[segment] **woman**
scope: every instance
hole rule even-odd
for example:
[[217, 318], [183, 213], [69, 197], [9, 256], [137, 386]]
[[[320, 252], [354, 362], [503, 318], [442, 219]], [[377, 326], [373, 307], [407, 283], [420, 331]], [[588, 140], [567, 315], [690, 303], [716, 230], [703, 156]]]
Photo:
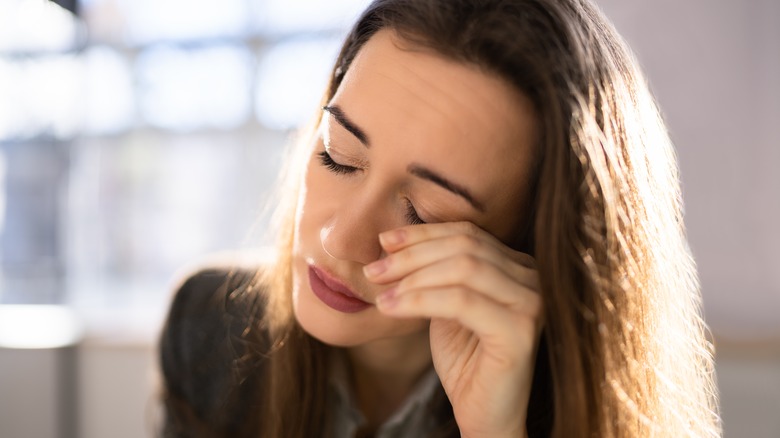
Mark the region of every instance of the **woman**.
[[203, 271], [180, 286], [162, 337], [161, 353], [165, 387], [166, 436], [321, 436], [606, 437], [719, 435], [710, 347], [700, 315], [697, 279], [683, 230], [677, 169], [672, 147], [647, 86], [625, 46], [597, 9], [585, 0], [377, 0], [363, 14], [343, 44], [316, 125], [292, 157], [279, 209], [278, 253], [273, 264], [256, 270]]

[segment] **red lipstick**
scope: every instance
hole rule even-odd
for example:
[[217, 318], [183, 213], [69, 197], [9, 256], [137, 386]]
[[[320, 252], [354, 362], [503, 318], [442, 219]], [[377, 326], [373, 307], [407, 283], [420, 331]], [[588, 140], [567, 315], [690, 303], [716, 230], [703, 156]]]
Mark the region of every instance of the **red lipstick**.
[[331, 276], [326, 272], [309, 264], [309, 280], [310, 286], [313, 292], [323, 303], [336, 310], [345, 313], [355, 313], [364, 310], [373, 305], [359, 298], [345, 285], [335, 278]]

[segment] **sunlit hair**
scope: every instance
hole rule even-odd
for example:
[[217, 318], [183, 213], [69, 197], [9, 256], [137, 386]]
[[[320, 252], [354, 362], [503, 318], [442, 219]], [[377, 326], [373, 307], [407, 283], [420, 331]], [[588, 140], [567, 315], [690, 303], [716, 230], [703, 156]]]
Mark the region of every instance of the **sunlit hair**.
[[[379, 30], [389, 28], [411, 45], [428, 49], [460, 62], [474, 64], [516, 86], [530, 98], [541, 121], [530, 234], [518, 237], [537, 259], [545, 308], [545, 325], [527, 423], [531, 436], [579, 437], [720, 436], [711, 346], [700, 313], [700, 296], [696, 270], [687, 245], [683, 222], [678, 168], [672, 144], [647, 85], [625, 43], [591, 2], [580, 0], [378, 0], [368, 7], [348, 36], [335, 65], [323, 105], [331, 100], [360, 48]], [[303, 332], [292, 315], [292, 246], [298, 193], [306, 151], [311, 145], [318, 119], [303, 134], [282, 185], [277, 217], [278, 257], [261, 279], [268, 294], [262, 329], [270, 334], [269, 371], [259, 403], [268, 415], [257, 415], [262, 436], [319, 437], [327, 424], [324, 391], [327, 348]], [[437, 433], [458, 436], [451, 428]], [[440, 413], [447, 415], [446, 398]]]

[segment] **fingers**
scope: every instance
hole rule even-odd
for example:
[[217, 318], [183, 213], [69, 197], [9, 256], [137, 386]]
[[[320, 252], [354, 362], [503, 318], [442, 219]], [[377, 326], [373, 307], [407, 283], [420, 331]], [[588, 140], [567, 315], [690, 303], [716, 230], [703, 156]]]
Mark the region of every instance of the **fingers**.
[[[401, 280], [396, 287], [400, 294], [410, 290], [446, 286], [461, 285], [484, 294], [497, 302], [510, 306], [521, 305], [526, 301], [526, 295], [534, 292], [538, 282], [536, 274], [529, 272], [519, 277], [509, 275], [495, 264], [471, 253], [459, 253], [442, 259], [440, 255], [435, 259], [436, 248], [443, 245], [432, 244], [420, 254], [410, 254], [390, 263], [386, 272], [380, 275], [389, 281]], [[524, 270], [528, 268], [517, 267]]]
[[[505, 281], [515, 281], [533, 290], [539, 290], [537, 270], [527, 266], [533, 264], [533, 257], [507, 248], [487, 233], [475, 227], [457, 223], [455, 224], [436, 224], [418, 232], [410, 227], [393, 231], [401, 231], [406, 243], [394, 245], [395, 251], [384, 258], [364, 267], [364, 272], [370, 281], [381, 284], [387, 284], [404, 279], [404, 282], [417, 271], [447, 258], [452, 258], [447, 267], [430, 273], [441, 277], [445, 284], [464, 282], [478, 290], [483, 289], [477, 282], [502, 273]], [[432, 286], [428, 283], [418, 283], [414, 280], [413, 286], [417, 287]], [[501, 301], [507, 301], [498, 297], [493, 297]], [[507, 256], [509, 251], [513, 257]], [[504, 250], [495, 246], [500, 245]]]
[[446, 223], [424, 224], [407, 226], [384, 232], [379, 235], [380, 242], [385, 251], [393, 253], [421, 242], [456, 235], [470, 236], [492, 247], [511, 259], [530, 268], [534, 268], [533, 258], [526, 254], [520, 253], [509, 248], [497, 239], [471, 222], [450, 222]]
[[388, 255], [384, 258], [363, 267], [368, 280], [378, 284], [398, 283], [376, 301], [380, 309], [390, 315], [456, 319], [476, 333], [495, 334], [508, 328], [508, 320], [527, 319], [533, 323], [541, 320], [542, 300], [539, 292], [539, 281], [532, 257], [510, 249], [487, 232], [468, 222], [427, 224], [399, 228], [380, 235], [380, 241]]
[[519, 312], [510, 310], [505, 306], [481, 294], [460, 286], [444, 286], [411, 290], [404, 292], [393, 290], [380, 296], [377, 302], [380, 311], [397, 317], [414, 317], [441, 318], [455, 320], [479, 336], [482, 341], [495, 344], [502, 343], [517, 343], [517, 333], [529, 333], [529, 343], [538, 332], [541, 322], [538, 314], [541, 307], [541, 299], [537, 297], [533, 299], [539, 302], [528, 306], [538, 309], [532, 312]]
[[386, 257], [364, 267], [364, 273], [374, 281], [381, 283], [386, 283], [394, 281], [416, 269], [427, 265], [447, 255], [456, 254], [469, 254], [478, 257], [503, 269], [510, 275], [519, 274], [515, 268], [518, 264], [495, 249], [491, 244], [476, 236], [463, 234], [454, 235], [444, 236], [406, 246], [391, 254]]

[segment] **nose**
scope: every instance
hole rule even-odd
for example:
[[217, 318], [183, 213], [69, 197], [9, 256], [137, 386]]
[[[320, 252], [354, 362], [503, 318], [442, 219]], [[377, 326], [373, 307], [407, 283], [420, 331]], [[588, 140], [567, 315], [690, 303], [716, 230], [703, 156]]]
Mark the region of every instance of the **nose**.
[[330, 256], [336, 259], [364, 264], [368, 264], [386, 255], [381, 246], [378, 237], [379, 233], [394, 228], [389, 211], [380, 199], [353, 198], [345, 201], [320, 230], [320, 238], [323, 249]]

